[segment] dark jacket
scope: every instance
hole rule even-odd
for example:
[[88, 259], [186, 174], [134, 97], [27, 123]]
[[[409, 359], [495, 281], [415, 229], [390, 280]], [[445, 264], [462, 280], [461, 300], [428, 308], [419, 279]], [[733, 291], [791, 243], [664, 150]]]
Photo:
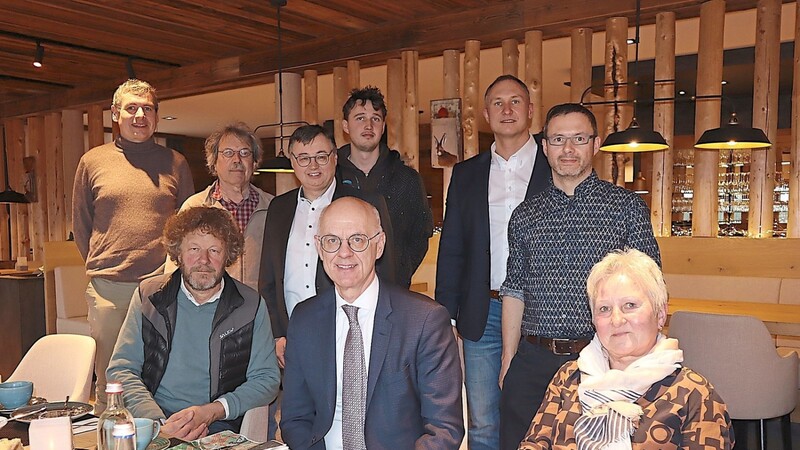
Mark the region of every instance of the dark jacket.
[[[454, 168], [448, 192], [444, 222], [439, 247], [435, 295], [436, 301], [447, 307], [462, 337], [474, 341], [479, 340], [483, 334], [488, 316], [491, 267], [488, 190], [491, 152], [486, 151], [458, 164]], [[534, 169], [524, 198], [529, 198], [549, 186], [552, 175], [551, 168], [543, 151], [541, 133], [533, 136], [538, 146], [535, 158]]]
[[[209, 338], [211, 383], [210, 390], [212, 401], [224, 394], [232, 391], [245, 382], [252, 342], [254, 321], [260, 300], [256, 292], [249, 289], [239, 289], [239, 282], [224, 273], [225, 282], [213, 322], [213, 328]], [[168, 364], [176, 319], [178, 294], [180, 289], [181, 277], [180, 269], [171, 274], [153, 278], [143, 281], [140, 286], [140, 294], [142, 301], [142, 337], [144, 345], [144, 363], [142, 367], [142, 380], [150, 393], [155, 395]]]
[[432, 234], [433, 228], [432, 212], [427, 199], [427, 195], [420, 174], [412, 168], [404, 165], [399, 152], [390, 149], [381, 142], [379, 149], [379, 158], [367, 176], [349, 160], [351, 149], [350, 144], [341, 147], [338, 151], [337, 179], [342, 183], [367, 192], [376, 192], [382, 195], [386, 201], [395, 236], [394, 246], [397, 251], [398, 284], [406, 287], [410, 286], [412, 276], [422, 261], [428, 249], [428, 240]]
[[[289, 319], [284, 294], [285, 265], [288, 241], [296, 211], [299, 187], [275, 198], [270, 205], [267, 215], [261, 257], [259, 280], [259, 292], [265, 300], [270, 318], [274, 338], [285, 337]], [[376, 269], [382, 278], [392, 283], [396, 282], [397, 276], [395, 239], [385, 200], [379, 194], [359, 191], [353, 188], [337, 183], [333, 195], [333, 200], [350, 196], [359, 198], [371, 204], [378, 210], [386, 238], [386, 242], [383, 255], [376, 265]], [[317, 295], [333, 285], [322, 266], [321, 260], [317, 259], [317, 267], [315, 285]]]

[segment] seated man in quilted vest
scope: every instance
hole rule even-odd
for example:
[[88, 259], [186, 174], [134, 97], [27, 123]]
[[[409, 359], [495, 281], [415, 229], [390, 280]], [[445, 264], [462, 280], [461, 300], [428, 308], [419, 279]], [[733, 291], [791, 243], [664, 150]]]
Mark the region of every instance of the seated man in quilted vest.
[[227, 429], [237, 431], [247, 410], [270, 403], [276, 397], [280, 378], [275, 355], [272, 331], [265, 304], [256, 291], [229, 276], [225, 269], [241, 255], [244, 238], [226, 210], [210, 207], [194, 207], [182, 211], [168, 221], [164, 231], [163, 240], [169, 256], [179, 267], [174, 273], [144, 280], [134, 294], [107, 372], [108, 379], [123, 382], [125, 404], [135, 417], [146, 417], [163, 421], [163, 431], [181, 439], [190, 440]]

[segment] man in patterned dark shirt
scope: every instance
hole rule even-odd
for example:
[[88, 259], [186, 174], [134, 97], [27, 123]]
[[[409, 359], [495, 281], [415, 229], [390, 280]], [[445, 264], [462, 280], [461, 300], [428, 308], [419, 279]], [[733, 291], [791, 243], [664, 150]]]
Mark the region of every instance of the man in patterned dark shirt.
[[592, 169], [592, 158], [600, 146], [595, 117], [589, 110], [579, 104], [561, 104], [548, 111], [544, 132], [543, 149], [552, 168], [552, 186], [520, 204], [511, 216], [508, 235], [509, 253], [506, 278], [500, 291], [503, 300], [502, 323], [503, 352], [500, 381], [503, 391], [501, 397], [501, 449], [517, 449], [543, 399], [547, 385], [563, 363], [575, 359], [594, 334], [586, 289], [586, 280], [593, 265], [611, 251], [628, 247], [636, 248], [649, 255], [660, 265], [660, 254], [652, 229], [647, 205], [633, 192], [599, 179]]

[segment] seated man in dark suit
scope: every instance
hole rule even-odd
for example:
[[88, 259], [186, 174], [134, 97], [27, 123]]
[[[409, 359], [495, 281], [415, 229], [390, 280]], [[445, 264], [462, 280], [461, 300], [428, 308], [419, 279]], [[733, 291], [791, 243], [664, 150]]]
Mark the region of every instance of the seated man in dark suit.
[[386, 240], [377, 210], [364, 201], [349, 197], [335, 200], [323, 211], [315, 244], [325, 270], [335, 286], [296, 306], [288, 328], [281, 427], [283, 440], [294, 450], [315, 449], [458, 449], [464, 434], [461, 400], [461, 372], [458, 352], [446, 309], [426, 297], [391, 285], [376, 275], [375, 262], [382, 254]]
[[242, 234], [229, 213], [224, 209], [200, 206], [187, 209], [169, 219], [164, 229], [164, 243], [170, 257], [179, 267], [175, 272], [145, 279], [134, 293], [107, 371], [107, 379], [123, 383], [125, 404], [135, 417], [144, 417], [163, 421], [163, 431], [181, 439], [190, 440], [227, 429], [238, 431], [246, 410], [269, 404], [275, 398], [279, 385], [279, 375], [270, 326], [264, 302], [254, 290], [230, 276], [224, 269], [240, 257], [244, 243]]

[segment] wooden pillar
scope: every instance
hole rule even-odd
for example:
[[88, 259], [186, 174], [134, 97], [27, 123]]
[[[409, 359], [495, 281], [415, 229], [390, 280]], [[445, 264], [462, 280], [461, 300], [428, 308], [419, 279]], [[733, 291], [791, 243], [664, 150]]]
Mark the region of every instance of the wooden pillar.
[[[64, 172], [62, 116], [61, 111], [45, 114], [45, 144], [47, 163], [47, 199], [48, 233], [50, 241], [58, 241], [65, 240], [67, 236], [65, 202], [65, 188], [62, 175]], [[63, 182], [50, 182], [61, 178]], [[69, 189], [73, 189], [70, 184]]]
[[[13, 119], [6, 122], [6, 145], [7, 167], [9, 186], [17, 192], [24, 192], [22, 161], [24, 155], [25, 135], [25, 122], [21, 119]], [[23, 204], [10, 204], [11, 224], [10, 254], [13, 261], [20, 256], [28, 256], [28, 238], [27, 205]]]
[[[348, 86], [350, 90], [357, 89], [361, 88], [360, 79], [360, 62], [357, 60], [347, 60], [347, 66]], [[348, 92], [349, 97], [349, 90]]]
[[344, 133], [342, 125], [343, 118], [342, 108], [349, 95], [348, 84], [349, 82], [348, 77], [347, 68], [343, 67], [333, 67], [333, 86], [334, 118], [334, 134], [337, 148], [349, 143], [348, 137]]
[[63, 137], [62, 141], [63, 159], [63, 175], [62, 177], [64, 189], [64, 206], [66, 221], [66, 226], [67, 234], [73, 229], [72, 212], [72, 191], [75, 173], [80, 159], [83, 153], [84, 141], [83, 112], [78, 110], [63, 110], [62, 115]]
[[402, 110], [405, 96], [404, 75], [404, 70], [402, 61], [398, 58], [392, 58], [387, 61], [387, 91], [386, 100], [388, 112], [385, 119], [387, 138], [387, 145], [392, 149], [399, 149], [403, 148], [403, 140], [401, 125]]
[[[9, 234], [9, 223], [8, 205], [0, 205], [0, 260], [10, 260], [11, 258]], [[5, 162], [4, 162], [8, 149], [7, 143], [8, 135], [8, 121], [2, 123], [2, 130], [5, 138], [1, 143], [4, 158], [0, 158], [0, 184], [2, 184], [3, 188], [6, 186], [5, 167]]]
[[409, 50], [401, 52], [401, 58], [404, 70], [405, 90], [401, 124], [403, 139], [403, 147], [399, 149], [405, 163], [419, 172], [419, 134], [418, 79], [418, 61], [419, 57], [417, 51]]
[[[460, 98], [460, 52], [457, 50], [445, 50], [443, 54], [443, 98]], [[452, 175], [452, 167], [443, 167], [443, 199], [447, 198], [449, 186]]]
[[790, 158], [791, 170], [789, 180], [789, 192], [787, 234], [787, 238], [800, 238], [800, 7], [796, 8], [793, 71], [792, 109], [791, 126], [791, 153]]
[[[283, 107], [283, 112], [282, 117], [284, 122], [289, 122], [300, 121], [302, 118], [302, 89], [301, 91], [302, 80], [301, 75], [296, 73], [285, 72], [281, 75], [275, 74], [275, 99], [276, 117], [281, 118], [280, 108], [281, 102]], [[276, 194], [279, 195], [300, 186], [293, 174], [288, 174], [276, 173]], [[297, 126], [283, 127], [283, 133], [286, 138], [280, 139], [276, 139], [275, 143], [276, 147], [276, 156], [283, 147], [284, 155], [288, 150], [288, 138]], [[283, 101], [279, 102], [280, 96], [278, 89], [279, 83], [277, 78], [282, 75], [282, 91]]]
[[512, 76], [519, 77], [519, 51], [517, 39], [506, 39], [501, 42], [502, 50], [502, 65], [503, 74], [514, 75]]
[[465, 46], [464, 70], [463, 104], [462, 108], [463, 114], [464, 150], [464, 160], [479, 154], [479, 140], [478, 119], [481, 115], [480, 108], [480, 41], [476, 40], [467, 40]]
[[104, 144], [104, 136], [103, 111], [103, 106], [99, 104], [95, 104], [90, 106], [89, 106], [87, 114], [88, 130], [88, 148], [83, 151], [87, 151], [90, 149]]
[[[696, 92], [698, 96], [711, 95], [721, 95], [721, 88], [723, 65], [723, 40], [725, 5], [724, 0], [711, 0], [701, 5], [699, 32], [697, 79]], [[718, 151], [694, 149], [694, 184], [692, 214], [692, 234], [696, 237], [712, 237], [718, 234], [718, 173], [719, 155]], [[695, 125], [695, 142], [706, 130], [719, 127], [720, 121], [720, 99], [701, 99], [696, 102]]]
[[533, 104], [533, 113], [529, 130], [533, 133], [541, 132], [544, 124], [543, 86], [542, 81], [543, 62], [542, 37], [542, 31], [533, 30], [525, 33], [525, 82], [528, 87], [531, 101]]
[[[672, 197], [673, 191], [674, 101], [659, 101], [654, 104], [654, 130], [660, 132], [670, 146], [667, 150], [653, 152], [653, 168], [651, 178], [651, 220], [655, 236], [664, 237], [670, 236], [671, 230]], [[675, 12], [663, 12], [656, 15], [655, 80], [675, 80], [675, 43], [676, 35]], [[656, 83], [654, 87], [654, 98], [673, 98], [675, 93], [675, 85], [674, 81]]]
[[[754, 73], [753, 127], [763, 129], [772, 143], [776, 142], [777, 134], [778, 98], [778, 85], [780, 65], [780, 30], [781, 0], [757, 0], [757, 14]], [[752, 149], [750, 169], [750, 194], [748, 224], [748, 233], [750, 237], [771, 237], [773, 229], [774, 176], [776, 171], [775, 146], [763, 149]]]
[[303, 74], [304, 86], [304, 120], [310, 124], [318, 124], [318, 74], [316, 70], [305, 70]]
[[[592, 42], [593, 32], [591, 28], [577, 28], [572, 30], [571, 35], [571, 55], [570, 78], [570, 102], [575, 103], [579, 103], [583, 100], [581, 95], [591, 86], [592, 72]], [[587, 99], [591, 94], [587, 94]]]
[[[63, 183], [63, 176], [52, 180], [47, 177], [47, 158], [45, 142], [44, 116], [32, 116], [27, 119], [27, 144], [26, 155], [35, 159], [33, 176], [34, 182], [35, 201], [28, 205], [28, 212], [31, 219], [29, 223], [29, 234], [31, 238], [31, 246], [32, 252], [30, 256], [32, 260], [43, 261], [43, 242], [49, 240], [47, 212], [48, 205], [47, 194], [47, 183]], [[83, 127], [81, 121], [81, 132]]]
[[[624, 17], [613, 17], [606, 20], [605, 65], [605, 101], [623, 101], [627, 100], [627, 49], [627, 40], [628, 20]], [[600, 178], [624, 187], [624, 177], [625, 155], [620, 153], [613, 153], [599, 152], [595, 158], [595, 167]], [[626, 103], [608, 104], [604, 124], [604, 137], [614, 132], [624, 130], [630, 122], [629, 107]], [[617, 173], [613, 173], [613, 157], [616, 161]]]

